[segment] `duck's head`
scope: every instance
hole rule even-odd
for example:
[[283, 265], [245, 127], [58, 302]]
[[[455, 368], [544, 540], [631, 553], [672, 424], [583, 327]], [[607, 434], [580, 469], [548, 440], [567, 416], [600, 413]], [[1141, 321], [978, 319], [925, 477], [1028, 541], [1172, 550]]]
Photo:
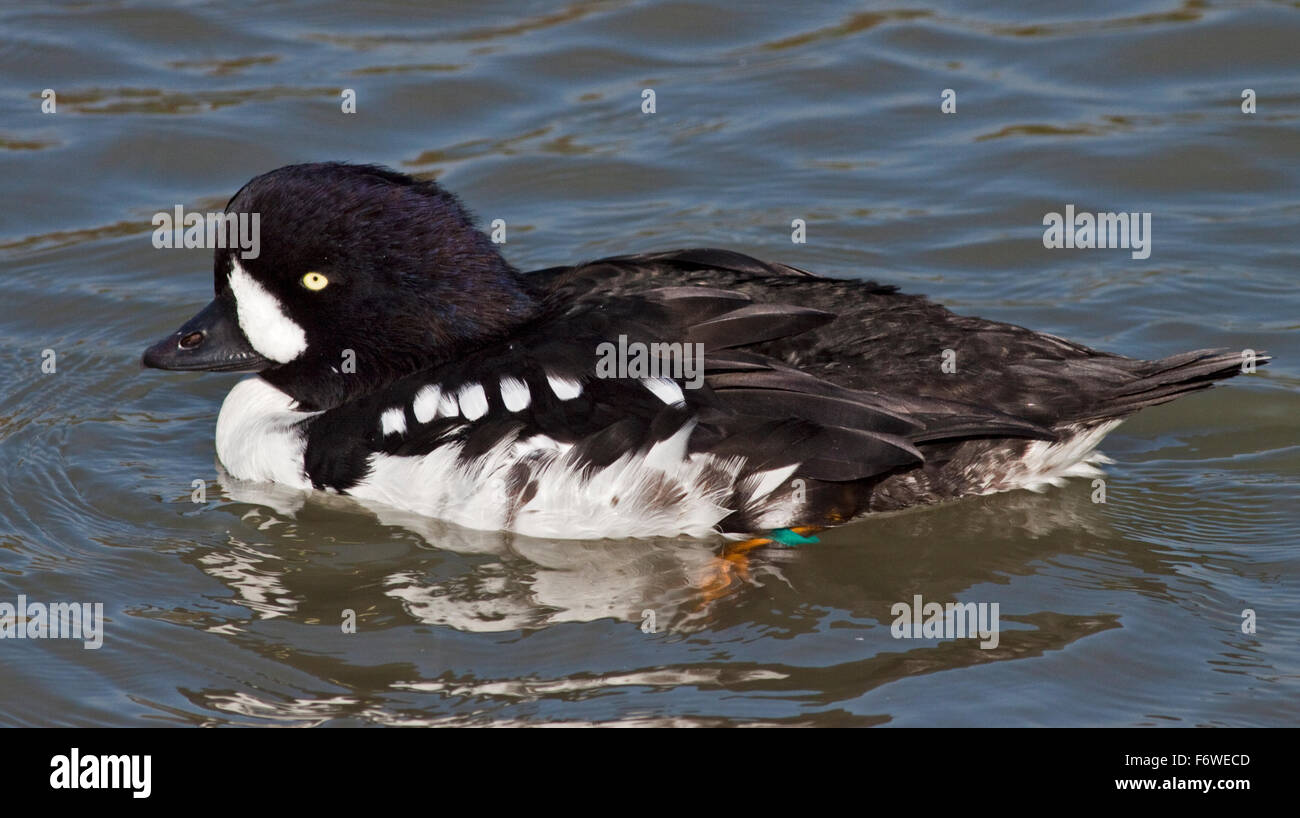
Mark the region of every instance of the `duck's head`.
[[325, 163], [288, 166], [254, 178], [231, 199], [226, 214], [247, 214], [244, 224], [258, 231], [255, 255], [234, 241], [215, 251], [214, 284], [216, 298], [193, 318], [143, 353], [145, 366], [174, 370], [255, 371], [297, 400], [304, 409], [326, 409], [366, 393], [401, 376], [455, 357], [526, 321], [537, 305], [529, 289], [455, 197], [430, 181], [419, 181], [382, 167]]

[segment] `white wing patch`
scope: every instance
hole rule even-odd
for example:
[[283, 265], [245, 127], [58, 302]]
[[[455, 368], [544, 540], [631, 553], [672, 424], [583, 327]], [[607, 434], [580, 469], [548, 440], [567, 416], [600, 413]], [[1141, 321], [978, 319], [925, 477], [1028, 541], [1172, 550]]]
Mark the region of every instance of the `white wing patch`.
[[642, 380], [643, 385], [664, 403], [670, 405], [684, 403], [685, 398], [681, 388], [673, 379], [662, 378], [647, 378]]
[[427, 423], [437, 416], [442, 395], [440, 387], [436, 385], [426, 385], [418, 391], [413, 401], [413, 413], [418, 423]]
[[480, 384], [470, 384], [461, 388], [457, 394], [457, 398], [460, 407], [460, 411], [468, 420], [473, 421], [478, 419], [486, 414], [489, 408], [485, 391]]
[[511, 377], [501, 377], [500, 382], [500, 391], [505, 408], [511, 412], [518, 412], [528, 407], [531, 400], [531, 394], [526, 384], [521, 380]]
[[228, 280], [236, 301], [238, 324], [254, 349], [263, 356], [279, 363], [286, 363], [296, 358], [306, 350], [307, 344], [304, 330], [286, 315], [279, 300], [244, 270], [237, 260], [232, 260], [232, 269]]
[[437, 409], [437, 416], [444, 417], [459, 417], [460, 411], [456, 395], [449, 393], [442, 395], [439, 401]]
[[381, 429], [384, 436], [392, 434], [404, 434], [406, 430], [405, 410], [401, 407], [393, 407], [383, 412], [381, 416]]
[[574, 399], [580, 396], [582, 392], [582, 387], [580, 382], [576, 380], [560, 376], [556, 376], [549, 373], [547, 375], [548, 383], [556, 396], [562, 401]]

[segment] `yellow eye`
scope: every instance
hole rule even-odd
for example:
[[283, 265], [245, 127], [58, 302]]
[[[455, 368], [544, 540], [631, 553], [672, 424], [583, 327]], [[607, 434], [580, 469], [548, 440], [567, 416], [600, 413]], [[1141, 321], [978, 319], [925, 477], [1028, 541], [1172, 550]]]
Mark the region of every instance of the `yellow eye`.
[[321, 290], [327, 286], [329, 282], [326, 276], [317, 272], [307, 272], [301, 279], [302, 285], [308, 289], [313, 291], [317, 291]]

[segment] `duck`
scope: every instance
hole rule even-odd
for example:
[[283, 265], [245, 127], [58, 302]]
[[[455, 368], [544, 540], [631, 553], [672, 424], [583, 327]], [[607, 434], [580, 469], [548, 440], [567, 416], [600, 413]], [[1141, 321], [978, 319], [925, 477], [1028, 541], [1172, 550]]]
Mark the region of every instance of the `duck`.
[[335, 493], [470, 528], [554, 539], [749, 537], [784, 543], [814, 541], [816, 532], [870, 516], [997, 492], [1059, 488], [1071, 477], [1096, 478], [1107, 461], [1097, 446], [1124, 418], [1243, 372], [1242, 352], [1207, 348], [1153, 360], [1129, 358], [1014, 325], [955, 313], [923, 296], [864, 279], [830, 277], [723, 249], [687, 249], [619, 256], [527, 272], [514, 268], [458, 198], [439, 184], [376, 165], [329, 162], [290, 165], [254, 177], [228, 201], [226, 214], [259, 214], [260, 246], [255, 256], [234, 245], [214, 249], [213, 301], [143, 353], [143, 366], [164, 370], [250, 373], [227, 393], [216, 422], [216, 455], [235, 480]]

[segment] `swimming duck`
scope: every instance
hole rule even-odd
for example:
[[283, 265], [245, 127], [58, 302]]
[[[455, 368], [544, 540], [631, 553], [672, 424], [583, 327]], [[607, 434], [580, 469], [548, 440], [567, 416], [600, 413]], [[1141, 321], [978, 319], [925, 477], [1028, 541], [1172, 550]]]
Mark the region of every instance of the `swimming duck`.
[[143, 354], [144, 365], [161, 369], [252, 372], [225, 397], [216, 425], [217, 456], [233, 478], [336, 492], [475, 528], [571, 539], [770, 533], [782, 540], [872, 514], [1013, 489], [1037, 489], [1099, 474], [1097, 445], [1124, 417], [1240, 373], [1240, 353], [1203, 349], [1152, 361], [1128, 358], [1020, 327], [953, 313], [926, 298], [870, 281], [830, 278], [718, 248], [618, 256], [523, 274], [511, 266], [454, 195], [438, 185], [377, 166], [319, 163], [287, 166], [254, 178], [231, 199], [226, 213], [260, 214], [260, 252], [254, 257], [238, 248], [215, 250], [213, 302]]

